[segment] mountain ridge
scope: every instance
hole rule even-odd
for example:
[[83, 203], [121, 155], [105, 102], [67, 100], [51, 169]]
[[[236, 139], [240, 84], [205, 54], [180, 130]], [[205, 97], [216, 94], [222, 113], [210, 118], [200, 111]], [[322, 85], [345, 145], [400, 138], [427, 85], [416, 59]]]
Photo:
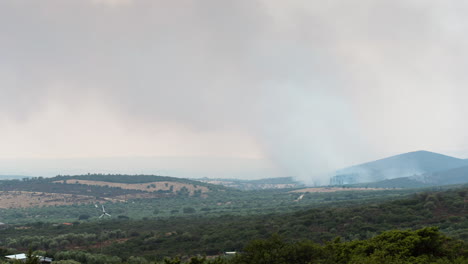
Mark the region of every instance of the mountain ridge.
[[407, 177], [415, 177], [426, 174], [440, 172], [461, 167], [468, 166], [468, 160], [453, 157], [433, 152], [422, 150], [400, 154], [348, 167], [337, 171], [330, 181], [330, 185], [350, 184], [372, 182], [376, 182]]

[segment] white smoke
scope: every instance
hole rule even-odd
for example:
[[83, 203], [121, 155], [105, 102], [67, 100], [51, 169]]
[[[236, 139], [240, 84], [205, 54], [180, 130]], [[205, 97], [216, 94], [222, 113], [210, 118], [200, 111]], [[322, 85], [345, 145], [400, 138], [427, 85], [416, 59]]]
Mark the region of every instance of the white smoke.
[[[298, 177], [309, 182], [326, 180], [326, 172], [375, 158], [418, 149], [442, 150], [468, 147], [465, 135], [467, 107], [464, 101], [468, 94], [466, 73], [467, 63], [467, 4], [459, 2], [450, 5], [439, 1], [395, 0], [350, 2], [336, 1], [222, 1], [216, 0], [196, 1], [102, 0], [68, 1], [46, 0], [37, 5], [31, 1], [5, 1], [0, 4], [0, 123], [6, 131], [0, 143], [5, 146], [2, 155], [35, 156], [140, 155], [223, 155], [264, 157], [272, 161], [280, 174]], [[86, 125], [93, 124], [94, 135]], [[32, 133], [14, 133], [26, 129]]]

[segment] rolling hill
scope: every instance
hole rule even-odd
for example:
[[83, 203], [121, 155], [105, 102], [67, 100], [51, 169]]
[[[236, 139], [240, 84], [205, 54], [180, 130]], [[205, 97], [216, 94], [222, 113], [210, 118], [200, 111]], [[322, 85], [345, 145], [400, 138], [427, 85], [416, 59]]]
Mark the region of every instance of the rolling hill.
[[[335, 175], [331, 179], [330, 184], [335, 185], [385, 181], [400, 178], [409, 177], [410, 181], [414, 180], [417, 182], [426, 182], [417, 176], [425, 175], [424, 177], [437, 173], [466, 166], [468, 166], [468, 160], [461, 159], [427, 151], [415, 151], [394, 156], [354, 166], [336, 171]], [[446, 177], [441, 175], [433, 177]], [[457, 172], [447, 172], [450, 174]], [[432, 176], [427, 179], [431, 179]]]
[[90, 174], [88, 175], [64, 176], [58, 176], [50, 178], [37, 177], [9, 180], [0, 180], [0, 208], [17, 208], [34, 207], [53, 206], [108, 202], [124, 202], [131, 199], [140, 199], [157, 198], [177, 196], [188, 196], [206, 197], [210, 192], [222, 190], [227, 191], [227, 187], [186, 179], [173, 177], [149, 175], [132, 175]]

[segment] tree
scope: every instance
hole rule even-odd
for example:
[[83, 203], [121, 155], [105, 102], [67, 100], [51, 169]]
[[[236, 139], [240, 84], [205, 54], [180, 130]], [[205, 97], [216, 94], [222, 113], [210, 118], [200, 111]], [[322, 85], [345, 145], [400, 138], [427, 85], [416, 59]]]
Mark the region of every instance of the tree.
[[88, 214], [80, 214], [78, 219], [81, 220], [86, 220], [90, 218], [90, 215]]
[[60, 261], [55, 261], [52, 263], [57, 264], [79, 264], [81, 263], [74, 260], [58, 260]]
[[164, 259], [164, 264], [180, 264], [182, 263], [179, 258], [169, 259], [165, 258], [167, 259]]
[[191, 207], [187, 207], [183, 208], [183, 213], [190, 214], [192, 214], [196, 212], [196, 209]]
[[321, 254], [320, 246], [310, 242], [302, 242], [293, 244], [287, 243], [281, 239], [278, 235], [274, 235], [266, 240], [255, 240], [249, 243], [244, 249], [244, 253], [235, 257], [234, 263], [243, 264], [289, 264], [287, 263], [308, 264], [315, 258]]

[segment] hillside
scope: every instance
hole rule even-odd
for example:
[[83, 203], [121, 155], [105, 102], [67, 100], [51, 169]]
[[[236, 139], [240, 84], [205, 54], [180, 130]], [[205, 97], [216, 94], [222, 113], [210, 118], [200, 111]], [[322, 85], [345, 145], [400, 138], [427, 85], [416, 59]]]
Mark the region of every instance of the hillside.
[[401, 178], [389, 179], [380, 181], [363, 183], [353, 184], [347, 186], [354, 187], [378, 188], [421, 188], [433, 186], [431, 185], [418, 180], [412, 177], [399, 177]]
[[[149, 259], [161, 259], [167, 256], [217, 255], [227, 251], [238, 251], [245, 247], [251, 240], [268, 238], [277, 233], [286, 241], [293, 242], [309, 240], [315, 243], [330, 241], [340, 235], [344, 241], [355, 241], [361, 239], [372, 239], [388, 229], [417, 229], [429, 226], [438, 226], [442, 232], [457, 239], [468, 240], [468, 227], [466, 201], [468, 191], [467, 187], [440, 192], [427, 192], [414, 194], [398, 200], [374, 202], [361, 205], [346, 204], [336, 207], [328, 207], [301, 209], [288, 213], [273, 213], [266, 215], [236, 216], [230, 214], [214, 217], [191, 217], [189, 221], [187, 217], [174, 217], [167, 219], [156, 218], [139, 220], [119, 219], [77, 223], [72, 226], [66, 226], [42, 223], [36, 223], [24, 226], [20, 229], [10, 228], [0, 230], [1, 246], [26, 251], [30, 246], [35, 250], [47, 250], [62, 259], [76, 259], [83, 256], [83, 250], [87, 254], [103, 253], [107, 256], [114, 256], [126, 261], [132, 256], [145, 257]], [[90, 263], [112, 263], [105, 260]]]
[[463, 166], [465, 167], [461, 167], [447, 170], [424, 174], [419, 177], [414, 177], [414, 179], [418, 180], [427, 184], [434, 185], [462, 184], [468, 182], [468, 166]]
[[132, 199], [147, 198], [158, 198], [174, 196], [207, 196], [211, 191], [226, 190], [226, 187], [185, 179], [164, 176], [142, 175], [112, 175], [91, 174], [87, 175], [65, 176], [58, 176], [51, 178], [33, 177], [35, 178], [24, 178], [21, 180], [6, 180], [0, 181], [0, 208], [16, 208], [82, 204], [94, 203], [117, 202], [124, 202]]
[[467, 166], [441, 171], [430, 173], [426, 173], [421, 175], [417, 175], [408, 177], [403, 177], [368, 183], [356, 184], [350, 186], [373, 188], [417, 188], [435, 186], [449, 185], [458, 184], [464, 184], [468, 183], [468, 166]]
[[[32, 179], [25, 181], [0, 181], [0, 222], [8, 224], [19, 224], [32, 223], [38, 221], [57, 223], [83, 221], [98, 221], [102, 211], [96, 204], [102, 204], [111, 215], [110, 219], [136, 219], [154, 218], [165, 219], [175, 217], [214, 217], [229, 214], [233, 216], [260, 215], [282, 212], [292, 212], [301, 208], [320, 207], [324, 206], [331, 207], [341, 204], [360, 204], [383, 199], [395, 199], [416, 191], [405, 189], [384, 189], [374, 190], [370, 188], [359, 189], [353, 188], [339, 188], [322, 190], [318, 188], [306, 191], [299, 189], [299, 193], [293, 191], [297, 189], [271, 189], [248, 191], [244, 191], [202, 183], [192, 186], [198, 190], [192, 193], [189, 188], [180, 188], [186, 191], [179, 191], [159, 189], [194, 182], [182, 180], [164, 186], [170, 179], [162, 177], [153, 177], [146, 179], [147, 183], [117, 183], [116, 181], [124, 182], [123, 179], [106, 182], [104, 177], [97, 177], [95, 181], [90, 181], [88, 176], [83, 179], [79, 177], [72, 178], [68, 177], [45, 179]], [[141, 179], [129, 178], [124, 181], [141, 182]]]
[[447, 170], [465, 166], [468, 166], [468, 161], [436, 153], [425, 151], [416, 151], [402, 154], [374, 161], [354, 166], [336, 171], [335, 176], [331, 178], [330, 185], [336, 185], [370, 182], [389, 180], [397, 178], [408, 177]]

